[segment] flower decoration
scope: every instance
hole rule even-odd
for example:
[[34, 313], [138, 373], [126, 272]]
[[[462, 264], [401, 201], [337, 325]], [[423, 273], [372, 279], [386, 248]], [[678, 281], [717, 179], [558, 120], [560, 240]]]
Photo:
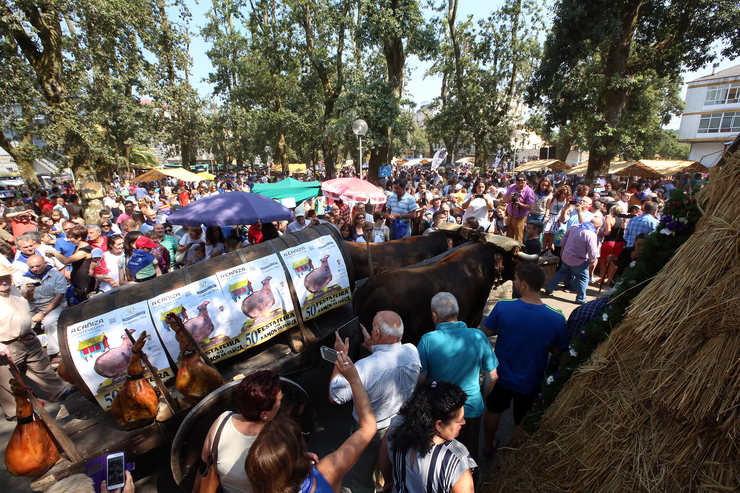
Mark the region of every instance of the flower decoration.
[[572, 357], [577, 357], [578, 353], [574, 350], [571, 348], [569, 351], [569, 353], [571, 356]]
[[554, 377], [551, 375], [550, 377], [549, 375], [546, 381], [547, 385], [549, 385], [553, 383], [554, 381]]
[[602, 318], [604, 322], [608, 321], [608, 314], [604, 313], [602, 317]]
[[633, 260], [629, 265], [630, 268], [635, 268], [637, 264], [637, 261], [635, 260]]

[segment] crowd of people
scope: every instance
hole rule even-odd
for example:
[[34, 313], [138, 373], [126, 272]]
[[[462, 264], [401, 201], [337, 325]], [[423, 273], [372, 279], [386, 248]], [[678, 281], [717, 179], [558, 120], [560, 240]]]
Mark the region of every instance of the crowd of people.
[[[385, 181], [386, 203], [377, 205], [314, 197], [294, 207], [294, 220], [218, 227], [182, 227], [168, 222], [170, 213], [208, 195], [250, 190], [254, 183], [268, 178], [221, 175], [210, 183], [191, 184], [170, 180], [148, 186], [117, 179], [106, 190], [102, 210], [85, 211], [72, 184], [64, 183], [33, 191], [19, 190], [0, 205], [0, 302], [4, 315], [0, 324], [0, 401], [7, 420], [15, 420], [15, 404], [10, 391], [9, 358], [35, 381], [50, 401], [65, 399], [70, 392], [54, 372], [60, 360], [57, 326], [61, 311], [99, 294], [165, 275], [172, 271], [318, 224], [333, 224], [345, 241], [381, 243], [434, 232], [446, 221], [521, 241], [527, 253], [543, 254], [551, 252], [560, 257], [562, 266], [546, 286], [543, 270], [535, 264], [519, 264], [514, 281], [515, 300], [499, 302], [485, 321], [485, 332], [458, 322], [458, 302], [450, 293], [439, 293], [431, 302], [434, 327], [416, 346], [402, 343], [403, 322], [394, 312], [378, 312], [370, 332], [362, 328], [367, 356], [354, 364], [349, 357], [351, 347], [337, 336], [335, 347], [339, 354], [329, 386], [329, 401], [339, 404], [354, 401], [355, 428], [338, 450], [323, 459], [308, 453], [298, 425], [278, 415], [282, 395], [278, 375], [262, 371], [244, 378], [239, 387], [238, 412], [224, 414], [213, 424], [202, 450], [203, 461], [213, 457], [224, 491], [265, 493], [350, 491], [373, 493], [378, 483], [377, 471], [382, 471], [386, 491], [473, 492], [478, 455], [490, 460], [500, 443], [496, 434], [501, 414], [513, 404], [515, 423], [519, 423], [535, 399], [549, 354], [559, 354], [568, 349], [568, 329], [565, 317], [542, 302], [540, 293], [551, 294], [562, 283], [576, 294], [575, 303], [584, 303], [589, 282], [608, 283], [640, 255], [642, 239], [655, 230], [666, 196], [674, 188], [694, 185], [703, 177], [680, 174], [667, 180], [629, 180], [600, 178], [591, 186], [559, 173], [510, 174], [462, 168], [434, 170], [396, 168]], [[486, 336], [498, 335], [494, 351]], [[477, 443], [483, 425], [485, 442]]]

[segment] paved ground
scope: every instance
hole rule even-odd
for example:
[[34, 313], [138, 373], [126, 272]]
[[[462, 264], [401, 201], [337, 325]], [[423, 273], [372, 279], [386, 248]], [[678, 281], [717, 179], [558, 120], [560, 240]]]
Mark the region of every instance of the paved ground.
[[[309, 449], [321, 457], [326, 455], [336, 449], [348, 435], [353, 422], [351, 415], [351, 405], [340, 406], [328, 404], [328, 380], [331, 373], [331, 366], [323, 361], [315, 367], [296, 375], [288, 377], [300, 384], [311, 396], [315, 396], [313, 403], [319, 428], [309, 439]], [[148, 457], [140, 457], [136, 465], [135, 477], [136, 491], [142, 493], [171, 492], [175, 493], [179, 491], [172, 478], [169, 469], [169, 449], [151, 451]], [[574, 304], [575, 295], [556, 290], [552, 296], [542, 298], [547, 304], [562, 311], [567, 318], [578, 305]], [[17, 493], [29, 491], [30, 479], [12, 477], [4, 467], [0, 467], [0, 483], [6, 493]], [[514, 424], [509, 410], [503, 417], [499, 433], [505, 445], [512, 433]], [[511, 296], [510, 282], [498, 290], [494, 291], [484, 312], [484, 316], [489, 313], [498, 298]], [[15, 428], [15, 423], [9, 423], [0, 418], [0, 444], [6, 444]], [[61, 405], [47, 402], [46, 407], [54, 417]], [[593, 299], [597, 294], [597, 289], [589, 288], [588, 299]], [[4, 461], [5, 446], [0, 446], [0, 457]], [[484, 473], [491, 463], [481, 463]], [[495, 337], [490, 341], [495, 345]], [[481, 431], [481, 447], [483, 442]]]

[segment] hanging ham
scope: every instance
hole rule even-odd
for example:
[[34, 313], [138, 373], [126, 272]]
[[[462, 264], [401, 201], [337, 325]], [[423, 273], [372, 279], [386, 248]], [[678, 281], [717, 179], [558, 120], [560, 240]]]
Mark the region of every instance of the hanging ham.
[[222, 386], [224, 382], [219, 372], [204, 362], [196, 350], [182, 333], [186, 329], [178, 316], [170, 312], [166, 317], [169, 326], [175, 330], [177, 339], [180, 344], [180, 349], [183, 354], [183, 358], [176, 377], [176, 389], [184, 396], [185, 400], [193, 404], [197, 403], [214, 390]]
[[126, 381], [113, 400], [111, 407], [111, 412], [116, 422], [126, 430], [130, 430], [148, 425], [155, 419], [158, 407], [158, 396], [144, 377], [141, 359], [141, 352], [145, 343], [147, 335], [144, 331], [134, 344], [130, 361], [128, 365]]
[[15, 379], [10, 379], [11, 389], [16, 401], [16, 409], [17, 425], [6, 447], [5, 456], [6, 469], [13, 475], [34, 478], [40, 476], [50, 469], [60, 457], [60, 453], [49, 432], [40, 419], [34, 415], [33, 408], [26, 396], [26, 389], [24, 385]]

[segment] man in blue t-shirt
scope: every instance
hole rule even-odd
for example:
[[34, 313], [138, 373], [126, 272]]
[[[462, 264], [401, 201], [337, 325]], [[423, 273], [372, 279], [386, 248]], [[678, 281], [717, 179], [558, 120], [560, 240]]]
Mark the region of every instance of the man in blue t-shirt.
[[[419, 380], [430, 379], [434, 381], [444, 381], [458, 384], [468, 396], [464, 406], [464, 418], [466, 423], [462, 428], [457, 439], [467, 447], [473, 459], [477, 461], [480, 425], [480, 418], [484, 411], [484, 401], [498, 379], [496, 368], [498, 363], [488, 340], [481, 330], [474, 328], [468, 328], [465, 322], [458, 321], [459, 307], [456, 299], [451, 293], [441, 292], [433, 297], [431, 303], [432, 317], [435, 324], [435, 331], [424, 334], [418, 345], [418, 349], [421, 366]], [[482, 369], [484, 376], [484, 383], [481, 389], [479, 378]]]
[[540, 391], [540, 385], [548, 359], [548, 353], [559, 355], [568, 349], [567, 323], [563, 313], [542, 303], [539, 293], [546, 277], [540, 267], [533, 263], [522, 263], [517, 266], [513, 288], [514, 299], [499, 301], [486, 319], [484, 331], [487, 336], [498, 335], [494, 351], [499, 362], [498, 373], [499, 379], [495, 387], [486, 400], [484, 458], [490, 458], [497, 447], [496, 432], [499, 425], [501, 414], [509, 408], [513, 399], [514, 422], [518, 425], [532, 405], [536, 396]]

